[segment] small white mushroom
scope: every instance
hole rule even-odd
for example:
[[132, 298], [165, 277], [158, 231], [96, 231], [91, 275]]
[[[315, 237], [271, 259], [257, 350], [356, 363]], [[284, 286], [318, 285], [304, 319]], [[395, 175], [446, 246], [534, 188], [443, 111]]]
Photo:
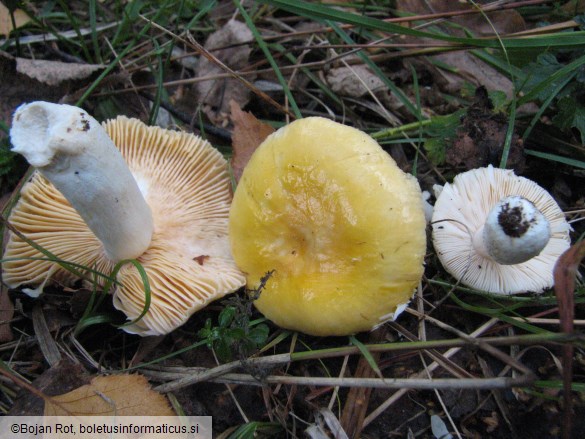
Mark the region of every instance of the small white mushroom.
[[437, 196], [432, 219], [433, 243], [442, 264], [447, 271], [464, 284], [483, 291], [501, 294], [514, 294], [530, 291], [539, 293], [553, 285], [553, 270], [556, 260], [570, 245], [570, 227], [558, 205], [549, 193], [532, 181], [515, 175], [512, 171], [489, 167], [469, 171], [457, 176], [452, 184], [446, 184]]

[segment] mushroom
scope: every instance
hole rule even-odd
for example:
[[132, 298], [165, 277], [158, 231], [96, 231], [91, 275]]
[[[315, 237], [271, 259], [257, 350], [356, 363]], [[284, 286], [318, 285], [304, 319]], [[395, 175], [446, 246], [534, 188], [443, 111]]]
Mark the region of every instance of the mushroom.
[[550, 194], [531, 180], [517, 176], [510, 170], [490, 167], [475, 169], [456, 176], [452, 184], [447, 184], [438, 192], [432, 218], [433, 242], [439, 259], [446, 270], [463, 284], [479, 290], [497, 294], [514, 294], [530, 291], [539, 293], [553, 285], [553, 267], [558, 258], [570, 245], [570, 228], [561, 209]]
[[[151, 290], [150, 308], [144, 316], [136, 321], [145, 307], [144, 283], [134, 264], [123, 264], [117, 275], [117, 285], [113, 293], [114, 306], [126, 314], [131, 323], [124, 330], [143, 335], [165, 334], [184, 323], [194, 312], [214, 300], [241, 287], [246, 281], [232, 259], [227, 234], [231, 190], [226, 161], [209, 143], [191, 134], [147, 126], [138, 120], [121, 117], [101, 125], [81, 108], [44, 102], [34, 102], [17, 108], [10, 133], [14, 151], [21, 153], [37, 169], [22, 189], [20, 199], [8, 220], [21, 233], [62, 260], [87, 268], [84, 274], [89, 276], [92, 269], [109, 275], [116, 263], [134, 258], [144, 267]], [[32, 296], [38, 296], [46, 282], [72, 283], [78, 278], [31, 246], [16, 234], [10, 233], [4, 256], [3, 279], [11, 287], [34, 286], [23, 290]], [[97, 277], [96, 282], [104, 284], [103, 278]]]
[[282, 327], [320, 336], [350, 334], [371, 329], [394, 317], [405, 308], [421, 278], [426, 245], [425, 222], [422, 195], [416, 179], [400, 170], [391, 157], [368, 135], [356, 129], [319, 117], [309, 117], [293, 122], [270, 135], [256, 150], [244, 170], [234, 195], [230, 212], [229, 233], [234, 260], [247, 277], [247, 287], [260, 293], [254, 304], [266, 317]]

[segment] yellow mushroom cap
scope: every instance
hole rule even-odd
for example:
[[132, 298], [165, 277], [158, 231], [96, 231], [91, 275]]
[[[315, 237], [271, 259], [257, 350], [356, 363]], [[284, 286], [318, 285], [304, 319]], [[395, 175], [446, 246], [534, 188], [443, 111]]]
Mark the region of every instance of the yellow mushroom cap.
[[[147, 126], [138, 120], [119, 117], [103, 126], [123, 156], [146, 201], [152, 210], [154, 230], [148, 249], [137, 258], [147, 274], [151, 291], [151, 301], [149, 311], [141, 320], [123, 328], [128, 332], [144, 335], [166, 334], [186, 322], [191, 315], [211, 302], [243, 286], [244, 278], [232, 259], [227, 235], [231, 188], [226, 162], [221, 153], [201, 138], [188, 133]], [[52, 184], [36, 171], [31, 180], [24, 185], [19, 201], [11, 213], [9, 220], [20, 232], [64, 261], [74, 264], [91, 279], [90, 268], [109, 275], [115, 263], [109, 260], [102, 245], [77, 212]], [[4, 255], [3, 280], [11, 287], [26, 285], [40, 288], [25, 291], [31, 295], [38, 295], [46, 282], [70, 283], [78, 279], [57, 263], [46, 260], [45, 256], [11, 232]], [[117, 275], [119, 285], [114, 292], [114, 305], [132, 320], [141, 315], [145, 305], [145, 289], [138, 270], [131, 264], [125, 264]], [[97, 277], [96, 282], [103, 284], [105, 278]]]
[[237, 265], [247, 275], [247, 289], [257, 289], [263, 276], [273, 271], [254, 304], [265, 316], [280, 326], [314, 335], [345, 335], [370, 329], [392, 318], [409, 300], [423, 273], [423, 260], [426, 247], [425, 220], [421, 192], [416, 179], [400, 170], [394, 161], [371, 137], [356, 129], [320, 117], [311, 117], [296, 121], [272, 134], [258, 147], [244, 170], [232, 202], [229, 227], [232, 252]]

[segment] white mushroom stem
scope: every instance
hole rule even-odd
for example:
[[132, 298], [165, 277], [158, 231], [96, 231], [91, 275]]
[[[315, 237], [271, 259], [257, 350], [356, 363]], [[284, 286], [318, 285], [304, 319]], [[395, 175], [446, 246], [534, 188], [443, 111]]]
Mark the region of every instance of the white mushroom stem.
[[125, 161], [119, 151], [100, 124], [79, 107], [41, 102], [34, 102], [20, 106], [14, 116], [10, 135], [14, 151], [23, 155], [31, 165], [36, 167], [63, 195], [76, 210], [103, 245], [107, 256], [114, 261], [138, 257], [149, 247], [153, 231], [153, 221], [151, 211]]
[[488, 215], [484, 225], [474, 234], [473, 245], [482, 256], [489, 258], [502, 265], [510, 265], [522, 263], [538, 255], [548, 243], [551, 235], [549, 222], [533, 203], [525, 198], [518, 196], [509, 196], [500, 200]]

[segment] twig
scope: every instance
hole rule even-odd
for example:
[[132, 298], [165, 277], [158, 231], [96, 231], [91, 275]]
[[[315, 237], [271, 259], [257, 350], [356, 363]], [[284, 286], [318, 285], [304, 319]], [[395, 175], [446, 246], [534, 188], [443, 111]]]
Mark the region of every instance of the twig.
[[533, 374], [532, 370], [523, 365], [523, 364], [512, 357], [501, 351], [492, 345], [485, 343], [481, 339], [472, 337], [453, 327], [439, 320], [427, 315], [422, 315], [417, 311], [407, 308], [406, 311], [426, 320], [443, 329], [449, 331], [473, 344], [475, 344], [481, 349], [487, 352], [500, 360], [505, 364], [509, 364], [525, 374]]
[[[168, 382], [153, 389], [160, 392], [168, 392], [180, 389], [199, 382], [206, 381], [210, 381], [213, 379], [226, 374], [241, 367], [243, 363], [240, 361], [235, 361], [224, 364], [194, 375], [190, 374], [174, 381]], [[265, 367], [267, 367], [285, 364], [291, 361], [291, 354], [280, 354], [267, 357], [253, 358], [246, 360], [246, 364], [251, 366], [258, 365]]]
[[[364, 428], [395, 402], [399, 400], [407, 391], [406, 389], [401, 389], [390, 397], [375, 410], [367, 416], [364, 422]], [[499, 320], [495, 318], [492, 318], [469, 335], [476, 337], [483, 333], [495, 325]], [[423, 376], [426, 372], [431, 373], [439, 366], [439, 362], [433, 362], [427, 367], [425, 372], [418, 373], [417, 376]], [[446, 358], [449, 358], [459, 352], [460, 348], [452, 348], [442, 355]]]
[[[425, 349], [421, 351], [423, 351], [435, 362], [439, 364], [443, 368], [449, 372], [453, 375], [460, 378], [466, 377], [467, 378], [473, 378], [473, 375], [455, 363], [448, 359], [443, 356], [438, 350], [434, 349]], [[416, 343], [419, 339], [413, 334], [395, 322], [391, 322], [391, 324], [395, 329], [406, 337], [411, 341]]]
[[[411, 378], [358, 378], [336, 377], [310, 377], [270, 375], [260, 380], [249, 374], [228, 373], [208, 379], [205, 381], [230, 384], [242, 384], [259, 386], [280, 384], [301, 386], [350, 387], [361, 387], [387, 389], [401, 389], [405, 390], [412, 389], [426, 390], [439, 389], [494, 389], [526, 386], [534, 382], [534, 377], [522, 375], [517, 378], [504, 377], [488, 378], [445, 378], [433, 379]], [[164, 384], [153, 388], [160, 392], [166, 392]], [[156, 376], [156, 372], [145, 370], [144, 374]]]
[[[193, 368], [184, 368], [181, 372], [177, 372], [177, 379], [159, 386], [155, 390], [162, 392], [167, 392], [175, 390], [203, 381], [210, 381], [218, 377], [224, 376], [240, 367], [244, 364], [252, 366], [270, 368], [296, 361], [328, 358], [360, 353], [359, 348], [352, 346], [341, 348], [326, 349], [319, 351], [288, 353], [248, 359], [244, 362], [236, 361], [221, 365], [214, 368], [204, 370]], [[455, 347], [443, 354], [444, 357], [448, 358], [458, 352], [460, 348], [469, 345], [477, 345], [478, 341], [487, 344], [500, 345], [521, 344], [572, 342], [585, 342], [584, 336], [577, 334], [533, 334], [508, 337], [487, 337], [479, 339], [470, 338], [471, 341], [458, 339], [454, 340], [441, 340], [422, 342], [388, 343], [383, 344], [365, 345], [370, 352], [383, 352], [405, 350], [416, 350], [440, 347]], [[483, 325], [469, 337], [476, 337], [494, 325], [499, 319], [492, 319]], [[428, 367], [433, 371], [439, 364], [435, 362]], [[338, 381], [334, 385], [341, 385]]]
[[[542, 344], [573, 343], [585, 344], [585, 335], [576, 333], [571, 334], [555, 333], [551, 332], [540, 334], [530, 334], [510, 336], [472, 338], [473, 342], [467, 340], [459, 339], [435, 340], [397, 343], [385, 343], [369, 345], [365, 345], [370, 352], [384, 352], [456, 347], [460, 348], [465, 346], [474, 345], [478, 342], [486, 343], [495, 346], [523, 345]], [[318, 351], [296, 352], [291, 354], [291, 360], [294, 361], [329, 358], [360, 353], [359, 349], [354, 346], [341, 347], [317, 350]], [[477, 333], [475, 332], [469, 335], [475, 337], [483, 332]]]

